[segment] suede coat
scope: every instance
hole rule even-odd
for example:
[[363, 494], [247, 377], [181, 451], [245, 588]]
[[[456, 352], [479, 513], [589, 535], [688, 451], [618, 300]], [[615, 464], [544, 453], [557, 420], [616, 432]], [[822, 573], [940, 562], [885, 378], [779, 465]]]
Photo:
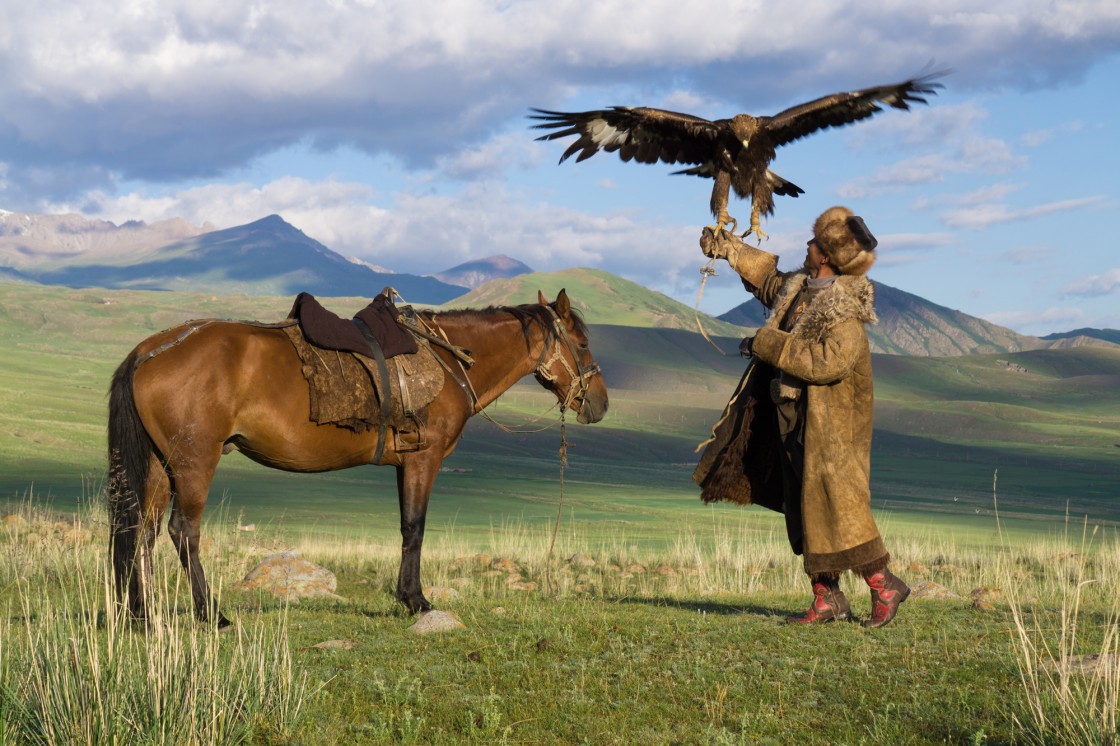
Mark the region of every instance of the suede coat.
[[842, 275], [808, 304], [788, 333], [778, 327], [807, 279], [806, 273], [774, 273], [758, 287], [747, 284], [761, 302], [772, 308], [772, 315], [754, 338], [752, 362], [707, 443], [694, 475], [706, 502], [725, 500], [746, 504], [756, 503], [784, 513], [780, 445], [774, 404], [770, 396], [770, 385], [778, 370], [805, 382], [801, 395], [806, 397], [803, 470], [801, 505], [805, 571], [810, 575], [837, 574], [849, 569], [863, 574], [886, 568], [889, 558], [871, 513], [869, 483], [873, 396], [870, 350], [864, 324], [875, 322], [873, 284], [862, 275]]

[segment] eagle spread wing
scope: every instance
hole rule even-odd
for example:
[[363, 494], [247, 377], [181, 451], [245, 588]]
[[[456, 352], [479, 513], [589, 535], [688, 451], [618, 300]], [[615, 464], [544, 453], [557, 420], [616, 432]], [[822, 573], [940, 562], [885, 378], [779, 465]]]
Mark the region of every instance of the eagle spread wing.
[[891, 85], [885, 85], [849, 92], [839, 92], [789, 108], [773, 116], [758, 118], [761, 124], [769, 133], [773, 146], [778, 147], [822, 129], [846, 125], [869, 117], [882, 110], [883, 105], [902, 110], [910, 110], [910, 103], [927, 103], [925, 96], [934, 95], [943, 85], [934, 81], [946, 73], [938, 72]]
[[577, 113], [568, 113], [537, 109], [531, 118], [542, 121], [533, 128], [551, 130], [536, 139], [548, 141], [577, 136], [560, 158], [561, 163], [577, 153], [577, 163], [601, 151], [617, 152], [622, 160], [644, 163], [688, 164], [692, 167], [674, 172], [716, 179], [710, 206], [717, 219], [716, 231], [736, 222], [726, 212], [729, 188], [733, 187], [740, 197], [752, 199], [751, 228], [761, 239], [760, 216], [773, 213], [772, 194], [796, 197], [804, 191], [768, 169], [776, 148], [825, 128], [846, 125], [872, 116], [886, 106], [907, 111], [912, 103], [928, 103], [923, 96], [935, 95], [942, 85], [935, 80], [948, 72], [943, 70], [895, 84], [833, 94], [786, 109], [776, 115], [755, 117], [743, 113], [730, 119], [712, 121], [686, 114], [646, 107], [620, 107]]
[[577, 163], [600, 151], [617, 152], [623, 161], [703, 164], [710, 160], [712, 149], [723, 133], [720, 127], [710, 121], [686, 114], [646, 107], [612, 107], [608, 109], [576, 113], [567, 113], [536, 109], [532, 119], [543, 120], [533, 128], [554, 130], [536, 139], [541, 140], [554, 140], [574, 135], [578, 137], [559, 158], [561, 163], [578, 152]]

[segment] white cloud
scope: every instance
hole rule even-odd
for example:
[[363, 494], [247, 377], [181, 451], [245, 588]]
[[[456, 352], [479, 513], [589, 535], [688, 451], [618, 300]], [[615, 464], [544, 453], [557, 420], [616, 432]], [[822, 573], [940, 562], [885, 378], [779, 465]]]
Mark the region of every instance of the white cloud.
[[1056, 329], [1064, 330], [1086, 325], [1087, 316], [1083, 311], [1074, 307], [1052, 307], [1039, 311], [997, 311], [979, 315], [987, 321], [1018, 331], [1023, 334], [1044, 334]]
[[[1117, 50], [1120, 20], [1112, 2], [1069, 2], [1056, 11], [1051, 0], [999, 0], [980, 9], [967, 0], [944, 2], [932, 16], [924, 6], [878, 1], [846, 6], [814, 0], [791, 9], [750, 0], [734, 2], [661, 0], [591, 4], [578, 0], [435, 0], [420, 5], [410, 0], [238, 3], [215, 0], [153, 0], [138, 2], [43, 0], [8, 4], [0, 31], [0, 156], [25, 199], [49, 196], [70, 198], [92, 184], [68, 188], [77, 173], [109, 189], [114, 179], [174, 182], [186, 178], [212, 178], [294, 142], [351, 146], [369, 153], [391, 153], [408, 167], [432, 168], [442, 156], [450, 170], [473, 174], [491, 163], [481, 151], [476, 162], [462, 161], [464, 149], [490, 138], [496, 127], [533, 105], [550, 106], [588, 88], [641, 91], [644, 98], [692, 104], [732, 102], [761, 114], [834, 90], [895, 80], [917, 60], [937, 59], [952, 50], [951, 64], [961, 71], [947, 80], [958, 89], [1004, 85], [1019, 89], [1079, 78], [1093, 63]], [[898, 137], [916, 144], [953, 132], [981, 114], [964, 108], [924, 114], [925, 128], [895, 116]], [[1006, 157], [979, 140], [974, 152], [996, 168]], [[31, 180], [34, 170], [57, 172]]]
[[950, 227], [982, 230], [994, 224], [1025, 220], [1029, 220], [1078, 209], [1103, 202], [1103, 196], [1089, 197], [1051, 202], [1025, 208], [1013, 209], [1004, 204], [990, 203], [982, 203], [971, 206], [963, 206], [946, 212], [943, 216], [944, 223]]
[[1112, 268], [1101, 274], [1089, 276], [1066, 285], [1062, 290], [1062, 294], [1066, 296], [1102, 296], [1114, 294], [1120, 291], [1120, 268]]

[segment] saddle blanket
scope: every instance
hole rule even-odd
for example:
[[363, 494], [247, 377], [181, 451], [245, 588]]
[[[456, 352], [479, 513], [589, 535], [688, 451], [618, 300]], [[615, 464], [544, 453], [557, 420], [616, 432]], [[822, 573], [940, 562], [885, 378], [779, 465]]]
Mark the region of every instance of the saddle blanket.
[[395, 429], [405, 426], [410, 415], [420, 419], [421, 425], [426, 418], [426, 408], [441, 390], [445, 373], [428, 344], [416, 345], [416, 353], [395, 355], [386, 361], [389, 381], [381, 381], [377, 363], [365, 355], [314, 347], [306, 341], [299, 325], [292, 324], [283, 328], [302, 362], [302, 372], [309, 385], [311, 420], [319, 424], [333, 424], [361, 432], [381, 424], [381, 396], [389, 395], [391, 407], [388, 426]]

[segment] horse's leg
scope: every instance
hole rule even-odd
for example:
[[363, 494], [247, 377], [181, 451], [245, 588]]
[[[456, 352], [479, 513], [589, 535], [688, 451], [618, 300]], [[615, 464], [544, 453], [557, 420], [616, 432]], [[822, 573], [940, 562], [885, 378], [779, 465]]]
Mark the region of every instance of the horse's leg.
[[152, 583], [152, 552], [161, 521], [170, 499], [171, 494], [168, 474], [157, 456], [151, 454], [144, 495], [141, 506], [141, 520], [139, 528], [139, 536], [133, 568], [129, 580], [129, 611], [135, 619], [147, 619]]
[[220, 455], [220, 448], [209, 458], [202, 454], [196, 454], [188, 458], [180, 458], [172, 468], [174, 487], [174, 498], [171, 515], [168, 525], [168, 532], [178, 551], [180, 560], [189, 578], [196, 615], [201, 622], [213, 622], [219, 629], [231, 624], [221, 613], [216, 602], [212, 599], [199, 554], [201, 519], [208, 495], [210, 483]]
[[428, 611], [434, 607], [423, 595], [420, 577], [421, 552], [424, 534], [427, 507], [430, 495], [442, 459], [433, 449], [407, 455], [397, 470], [397, 475], [402, 541], [402, 557], [399, 572], [396, 596], [412, 613]]

